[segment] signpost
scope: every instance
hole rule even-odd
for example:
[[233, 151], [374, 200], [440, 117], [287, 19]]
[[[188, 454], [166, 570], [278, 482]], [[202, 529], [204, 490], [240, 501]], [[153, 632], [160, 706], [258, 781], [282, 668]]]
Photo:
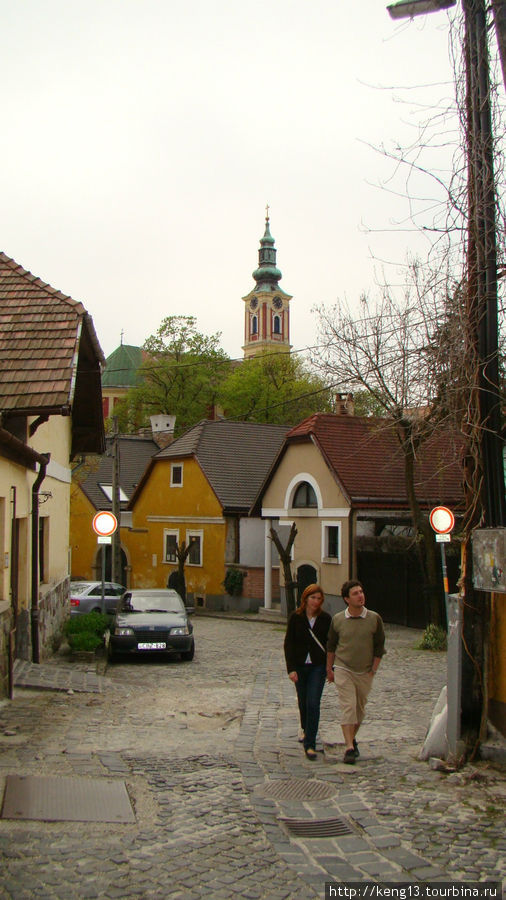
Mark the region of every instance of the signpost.
[[[104, 545], [112, 544], [112, 534], [116, 531], [118, 524], [116, 516], [112, 513], [108, 511], [100, 511], [95, 514], [92, 524], [93, 529], [97, 535], [97, 543]], [[103, 546], [101, 559], [102, 563], [102, 579], [101, 602], [101, 612], [105, 614], [105, 573], [106, 551], [105, 546]]]
[[440, 543], [445, 599], [448, 629], [447, 670], [447, 737], [450, 754], [456, 758], [460, 731], [461, 705], [461, 614], [458, 596], [449, 594], [445, 548], [445, 544], [451, 540], [451, 532], [455, 525], [455, 518], [452, 510], [439, 505], [432, 510], [429, 517], [431, 526], [436, 534], [436, 541]]

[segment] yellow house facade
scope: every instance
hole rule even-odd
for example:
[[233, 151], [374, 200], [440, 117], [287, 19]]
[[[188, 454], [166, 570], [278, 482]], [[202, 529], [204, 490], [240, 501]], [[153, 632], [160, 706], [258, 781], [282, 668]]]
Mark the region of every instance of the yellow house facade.
[[133, 539], [135, 543], [131, 581], [131, 587], [166, 587], [171, 572], [178, 566], [174, 546], [192, 542], [192, 549], [185, 564], [186, 590], [195, 600], [223, 594], [223, 584], [225, 576], [225, 553], [227, 534], [227, 522], [221, 505], [197, 461], [191, 457], [176, 460], [160, 459], [154, 461], [144, 487], [133, 504]]
[[[178, 566], [176, 549], [192, 544], [185, 563], [186, 596], [191, 604], [217, 609], [239, 608], [256, 609], [263, 603], [264, 525], [259, 515], [250, 515], [252, 504], [279, 450], [286, 431], [286, 427], [220, 420], [204, 420], [157, 454], [150, 463], [129, 504], [132, 517], [130, 544], [132, 550], [131, 587], [164, 587]], [[241, 584], [236, 597], [226, 593], [225, 579], [230, 570]], [[279, 562], [273, 557], [271, 564], [277, 568]]]

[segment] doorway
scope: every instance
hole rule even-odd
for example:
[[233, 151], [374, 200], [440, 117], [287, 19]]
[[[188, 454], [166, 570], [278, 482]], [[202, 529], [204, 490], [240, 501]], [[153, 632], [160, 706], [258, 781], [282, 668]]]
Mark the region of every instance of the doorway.
[[304, 590], [308, 585], [317, 583], [317, 571], [311, 564], [304, 564], [297, 568], [297, 595], [299, 600]]

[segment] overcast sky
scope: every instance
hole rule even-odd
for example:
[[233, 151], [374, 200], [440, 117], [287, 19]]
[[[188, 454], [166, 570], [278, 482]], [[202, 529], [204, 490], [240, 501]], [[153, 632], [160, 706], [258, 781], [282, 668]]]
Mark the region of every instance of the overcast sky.
[[315, 342], [314, 304], [332, 304], [339, 295], [355, 302], [362, 291], [371, 291], [380, 268], [374, 257], [402, 265], [407, 251], [425, 254], [424, 239], [394, 224], [408, 212], [401, 200], [376, 186], [392, 174], [393, 165], [368, 146], [412, 141], [420, 104], [445, 103], [454, 94], [448, 51], [449, 17], [445, 12], [398, 24], [388, 17], [385, 0], [194, 0], [186, 3], [163, 0], [1, 0], [0, 77], [2, 85], [0, 249], [43, 280], [83, 303], [92, 316], [103, 351], [108, 356], [121, 342], [140, 345], [169, 314], [192, 314], [203, 333], [222, 332], [222, 347], [233, 357], [242, 357], [244, 295], [252, 289], [267, 202], [284, 290], [294, 296], [291, 306], [292, 344], [296, 350]]

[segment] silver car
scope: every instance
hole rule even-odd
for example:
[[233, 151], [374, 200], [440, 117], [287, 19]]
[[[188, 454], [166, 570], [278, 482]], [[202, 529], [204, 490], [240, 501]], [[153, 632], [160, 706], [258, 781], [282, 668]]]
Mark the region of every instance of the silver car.
[[[79, 582], [71, 582], [70, 589], [70, 611], [71, 615], [83, 614], [93, 612], [101, 612], [102, 585], [102, 581], [87, 582], [81, 581]], [[125, 591], [125, 587], [119, 584], [110, 582], [104, 582], [104, 592], [105, 610], [107, 614], [114, 614], [118, 601]]]

